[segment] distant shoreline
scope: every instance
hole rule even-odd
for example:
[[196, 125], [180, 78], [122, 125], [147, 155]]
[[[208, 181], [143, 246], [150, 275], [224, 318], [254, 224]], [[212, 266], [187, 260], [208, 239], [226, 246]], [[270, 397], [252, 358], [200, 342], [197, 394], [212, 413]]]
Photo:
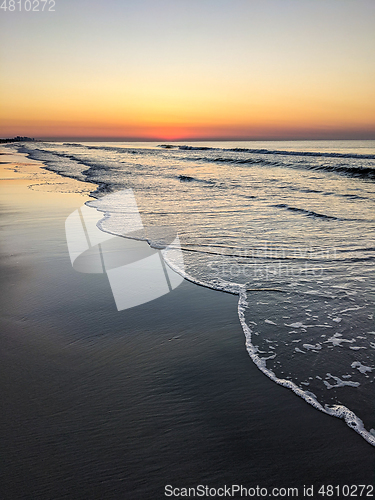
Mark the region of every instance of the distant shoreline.
[[27, 142], [31, 141], [35, 141], [35, 139], [33, 138], [25, 137], [21, 136], [17, 136], [13, 138], [10, 138], [0, 139], [0, 143], [6, 143], [19, 142], [23, 142], [27, 141]]

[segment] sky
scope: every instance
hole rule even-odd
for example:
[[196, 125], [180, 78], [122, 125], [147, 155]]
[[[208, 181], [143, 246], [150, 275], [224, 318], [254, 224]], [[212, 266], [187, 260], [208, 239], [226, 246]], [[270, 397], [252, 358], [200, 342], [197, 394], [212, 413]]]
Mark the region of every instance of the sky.
[[[48, 2], [42, 13], [43, 1], [19, 0], [14, 11], [0, 9], [0, 137], [23, 135], [39, 138], [64, 139], [174, 140], [185, 139], [211, 140], [302, 139], [375, 139], [375, 0], [57, 0]], [[39, 11], [25, 11], [31, 6]]]

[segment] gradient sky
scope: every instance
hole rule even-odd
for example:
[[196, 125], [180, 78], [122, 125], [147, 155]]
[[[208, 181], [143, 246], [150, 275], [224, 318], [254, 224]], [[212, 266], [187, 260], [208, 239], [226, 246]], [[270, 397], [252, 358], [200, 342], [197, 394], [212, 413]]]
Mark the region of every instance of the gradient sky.
[[38, 138], [82, 138], [167, 139], [295, 139], [302, 138], [375, 139], [375, 0], [60, 0], [56, 0], [55, 12], [0, 12], [0, 137], [26, 135]]

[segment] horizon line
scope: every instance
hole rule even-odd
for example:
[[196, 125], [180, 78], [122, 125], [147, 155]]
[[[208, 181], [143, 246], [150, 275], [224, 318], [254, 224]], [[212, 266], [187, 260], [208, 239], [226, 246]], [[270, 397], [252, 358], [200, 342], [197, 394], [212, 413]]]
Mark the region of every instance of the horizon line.
[[[143, 137], [125, 137], [83, 136], [74, 137], [70, 136], [53, 136], [48, 137], [44, 136], [36, 137], [32, 137], [35, 141], [44, 142], [63, 142], [67, 141], [102, 142], [172, 142], [174, 143], [183, 141], [200, 142], [226, 142], [230, 141], [237, 142], [281, 141], [286, 142], [291, 141], [295, 142], [306, 141], [335, 141], [375, 141], [375, 135], [371, 137], [345, 137], [341, 136], [331, 137], [323, 136], [313, 137], [309, 136], [303, 137], [292, 137], [288, 138], [277, 136], [271, 136], [251, 138], [226, 137], [182, 137], [177, 139], [158, 137], [147, 138]], [[13, 138], [0, 138], [3, 140], [15, 138], [16, 136], [11, 137]]]

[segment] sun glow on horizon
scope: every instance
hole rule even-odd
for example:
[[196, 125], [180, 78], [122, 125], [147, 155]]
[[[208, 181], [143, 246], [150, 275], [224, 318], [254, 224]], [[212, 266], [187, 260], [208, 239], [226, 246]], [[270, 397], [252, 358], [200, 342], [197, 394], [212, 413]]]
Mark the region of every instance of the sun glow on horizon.
[[[1, 17], [3, 44], [1, 63], [4, 70], [0, 82], [0, 136], [27, 135], [38, 138], [61, 137], [106, 137], [178, 140], [184, 138], [201, 139], [250, 138], [325, 138], [375, 138], [375, 68], [371, 62], [375, 46], [373, 31], [375, 9], [369, 0], [361, 0], [361, 9], [350, 0], [320, 2], [281, 0], [214, 2], [209, 0], [203, 5], [194, 1], [188, 6], [182, 2], [141, 0], [138, 5], [120, 5], [112, 0], [105, 6], [98, 2], [91, 6], [91, 17], [86, 16], [89, 3], [68, 1], [52, 16], [31, 16], [26, 13]], [[74, 6], [75, 16], [70, 16]]]

